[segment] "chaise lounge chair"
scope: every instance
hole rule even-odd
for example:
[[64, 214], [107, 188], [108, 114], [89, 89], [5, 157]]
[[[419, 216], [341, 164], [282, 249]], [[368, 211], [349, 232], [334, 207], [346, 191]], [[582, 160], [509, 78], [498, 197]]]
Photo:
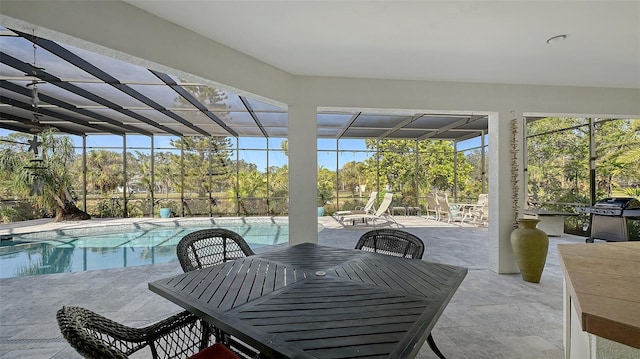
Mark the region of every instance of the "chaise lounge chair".
[[351, 221], [354, 225], [356, 220], [361, 220], [366, 223], [371, 219], [374, 227], [375, 227], [377, 221], [381, 219], [391, 222], [395, 223], [399, 227], [398, 223], [395, 220], [392, 215], [388, 213], [388, 209], [390, 205], [393, 198], [393, 193], [386, 193], [381, 204], [375, 213], [370, 213], [352, 214], [348, 215], [340, 216], [338, 220], [344, 224], [344, 221]]
[[377, 197], [378, 191], [373, 191], [375, 192], [371, 192], [370, 196], [367, 202], [364, 207], [357, 207], [353, 210], [336, 211], [333, 215], [336, 218], [343, 216], [354, 214], [371, 213], [375, 213], [375, 209], [374, 207], [375, 201]]

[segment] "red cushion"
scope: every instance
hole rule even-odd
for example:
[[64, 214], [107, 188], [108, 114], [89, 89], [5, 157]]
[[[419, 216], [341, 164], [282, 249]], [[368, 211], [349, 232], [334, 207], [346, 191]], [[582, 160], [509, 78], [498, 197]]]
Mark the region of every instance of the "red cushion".
[[221, 343], [217, 343], [199, 352], [188, 358], [189, 359], [241, 359], [239, 357]]

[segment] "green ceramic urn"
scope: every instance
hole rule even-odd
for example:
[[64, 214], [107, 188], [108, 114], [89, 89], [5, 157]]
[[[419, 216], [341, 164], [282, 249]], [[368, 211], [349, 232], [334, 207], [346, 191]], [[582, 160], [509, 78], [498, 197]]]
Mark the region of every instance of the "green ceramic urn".
[[548, 237], [546, 233], [535, 226], [539, 223], [539, 219], [530, 219], [520, 218], [517, 220], [518, 226], [511, 234], [510, 238], [516, 262], [520, 270], [523, 280], [535, 283], [539, 283], [545, 265], [548, 249]]

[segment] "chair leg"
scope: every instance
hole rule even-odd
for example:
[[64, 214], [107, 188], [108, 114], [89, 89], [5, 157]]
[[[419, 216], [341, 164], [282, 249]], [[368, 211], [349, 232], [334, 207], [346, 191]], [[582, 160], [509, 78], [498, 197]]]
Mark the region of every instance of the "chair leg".
[[431, 334], [429, 334], [429, 336], [427, 338], [427, 342], [432, 351], [441, 359], [446, 359], [444, 355], [441, 353], [436, 344]]
[[390, 223], [392, 220], [393, 224], [394, 222], [399, 229], [400, 227], [400, 226], [393, 216], [391, 215], [386, 216], [390, 219]]

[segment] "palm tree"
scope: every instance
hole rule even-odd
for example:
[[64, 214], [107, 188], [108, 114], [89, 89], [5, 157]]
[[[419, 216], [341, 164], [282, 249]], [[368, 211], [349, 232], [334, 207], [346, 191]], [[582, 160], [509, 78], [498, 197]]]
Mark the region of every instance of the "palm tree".
[[122, 158], [120, 154], [106, 150], [94, 150], [89, 153], [87, 161], [87, 181], [94, 189], [99, 190], [103, 195], [115, 190], [123, 183], [122, 162]]
[[[18, 146], [4, 149], [0, 161], [0, 172], [5, 173], [5, 178], [11, 178], [6, 183], [12, 193], [21, 198], [26, 198], [36, 208], [40, 210], [46, 215], [55, 214], [55, 221], [89, 219], [90, 217], [87, 213], [77, 208], [71, 194], [71, 190], [75, 174], [69, 170], [72, 166], [76, 156], [70, 138], [66, 136], [58, 136], [54, 130], [49, 129], [44, 131], [27, 142], [30, 146], [26, 152], [20, 148], [26, 142], [14, 141]], [[29, 136], [22, 134], [16, 134], [15, 138], [23, 141]]]
[[266, 197], [267, 188], [266, 185], [266, 175], [260, 172], [256, 169], [252, 170], [239, 172], [237, 194], [235, 188], [229, 191], [231, 196], [235, 196], [239, 199], [239, 204], [243, 213], [247, 216], [251, 212], [261, 212], [259, 205], [256, 201], [256, 199]]

